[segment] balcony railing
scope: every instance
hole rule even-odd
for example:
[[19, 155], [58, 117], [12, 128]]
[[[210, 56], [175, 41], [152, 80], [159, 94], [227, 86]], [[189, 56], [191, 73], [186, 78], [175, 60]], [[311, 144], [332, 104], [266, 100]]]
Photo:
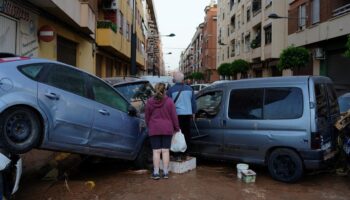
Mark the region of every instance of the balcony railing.
[[346, 13], [350, 12], [350, 3], [348, 4], [347, 4], [334, 10], [333, 10], [332, 14], [333, 12], [333, 17], [341, 15], [345, 13]]
[[117, 31], [117, 25], [112, 22], [108, 20], [99, 20], [101, 21], [97, 21], [97, 28], [106, 29], [110, 29], [114, 32], [116, 33]]

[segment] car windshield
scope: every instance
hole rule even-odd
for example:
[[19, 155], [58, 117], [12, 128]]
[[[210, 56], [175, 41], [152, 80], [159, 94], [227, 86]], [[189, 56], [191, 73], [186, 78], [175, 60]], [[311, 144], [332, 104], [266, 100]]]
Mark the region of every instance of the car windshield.
[[114, 85], [114, 88], [121, 93], [125, 97], [126, 97], [129, 102], [140, 112], [144, 112], [144, 107], [147, 99], [151, 97], [153, 94], [153, 88], [151, 84], [147, 82], [140, 82], [136, 83], [124, 84], [118, 85]]

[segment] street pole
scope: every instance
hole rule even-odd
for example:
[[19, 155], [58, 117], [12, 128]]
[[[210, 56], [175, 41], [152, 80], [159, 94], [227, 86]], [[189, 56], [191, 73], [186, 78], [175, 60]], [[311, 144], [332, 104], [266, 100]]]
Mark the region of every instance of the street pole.
[[136, 10], [136, 0], [133, 0], [132, 20], [131, 27], [131, 51], [130, 55], [131, 63], [131, 74], [132, 76], [136, 76], [137, 72], [136, 59], [136, 24], [135, 20]]

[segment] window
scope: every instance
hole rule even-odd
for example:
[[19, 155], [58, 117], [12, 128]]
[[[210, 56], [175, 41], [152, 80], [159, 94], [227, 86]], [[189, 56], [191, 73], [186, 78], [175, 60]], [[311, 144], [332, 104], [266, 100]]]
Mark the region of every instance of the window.
[[197, 114], [196, 112], [197, 117], [202, 118], [212, 118], [216, 116], [219, 112], [222, 99], [222, 95], [223, 95], [222, 91], [214, 91], [205, 94], [201, 96], [196, 99], [197, 109]]
[[123, 15], [121, 11], [119, 11], [119, 16], [120, 14], [119, 21], [119, 27], [120, 27], [119, 31], [123, 36], [124, 23], [124, 19]]
[[20, 65], [19, 69], [23, 74], [32, 79], [37, 80], [39, 75], [39, 74], [45, 65], [45, 63], [35, 63], [37, 64], [32, 64], [21, 66]]
[[306, 6], [305, 4], [301, 4], [303, 5], [299, 6], [299, 15], [298, 24], [299, 30], [304, 30], [306, 26]]
[[247, 7], [246, 14], [247, 18], [247, 22], [251, 21], [250, 20], [250, 7]]
[[302, 92], [300, 88], [270, 88], [266, 89], [264, 105], [263, 114], [264, 112], [264, 119], [295, 119], [301, 117], [303, 113], [303, 97]]
[[112, 88], [108, 85], [102, 81], [94, 77], [90, 76], [91, 86], [92, 84], [92, 90], [94, 98], [94, 100], [100, 103], [122, 111], [127, 113], [128, 107], [128, 102], [119, 94]]
[[87, 97], [87, 95], [85, 85], [85, 74], [82, 72], [66, 66], [61, 65], [53, 64], [47, 74], [47, 75], [43, 81], [49, 85], [53, 86], [66, 91], [74, 93], [74, 94], [82, 96]]
[[239, 89], [237, 90], [233, 90], [230, 95], [229, 108], [228, 114], [230, 118], [235, 119], [261, 119], [262, 117], [263, 98], [263, 94], [264, 90], [262, 89]]
[[327, 117], [327, 100], [325, 86], [324, 84], [317, 84], [316, 83], [315, 88], [316, 104], [317, 116], [320, 117]]
[[228, 114], [230, 118], [235, 119], [295, 119], [301, 117], [303, 113], [303, 97], [301, 89], [292, 87], [288, 87], [284, 88], [270, 88], [248, 89], [240, 89], [231, 91], [230, 97], [229, 108]]
[[249, 52], [250, 50], [250, 34], [249, 34], [245, 36], [245, 52]]
[[320, 21], [320, 0], [312, 0], [312, 12], [311, 10], [312, 14], [311, 12], [312, 16], [312, 24], [317, 23]]
[[272, 41], [272, 27], [273, 26], [269, 25], [268, 26], [264, 28], [265, 34], [265, 44], [270, 44]]

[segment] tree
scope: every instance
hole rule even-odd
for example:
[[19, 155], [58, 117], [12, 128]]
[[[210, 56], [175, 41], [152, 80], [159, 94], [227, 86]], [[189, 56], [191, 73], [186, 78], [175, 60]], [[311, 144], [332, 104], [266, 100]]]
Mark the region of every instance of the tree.
[[242, 76], [240, 77], [245, 77], [246, 73], [249, 69], [249, 64], [250, 66], [249, 62], [246, 61], [242, 59], [238, 59], [238, 60], [233, 61], [231, 65], [231, 74], [236, 77], [236, 76], [237, 73], [241, 73]]
[[277, 68], [281, 71], [285, 69], [289, 69], [293, 70], [298, 69], [302, 67], [304, 67], [308, 64], [310, 55], [307, 49], [303, 47], [298, 47], [290, 46], [283, 50], [281, 54], [280, 53], [280, 58]]
[[346, 44], [346, 50], [344, 55], [349, 58], [350, 58], [350, 35], [348, 35], [348, 40]]
[[218, 71], [218, 73], [222, 76], [230, 76], [231, 70], [230, 72], [231, 64], [229, 63], [223, 63], [219, 66]]
[[203, 80], [204, 78], [204, 74], [200, 72], [193, 72], [191, 75], [192, 78], [196, 80]]

